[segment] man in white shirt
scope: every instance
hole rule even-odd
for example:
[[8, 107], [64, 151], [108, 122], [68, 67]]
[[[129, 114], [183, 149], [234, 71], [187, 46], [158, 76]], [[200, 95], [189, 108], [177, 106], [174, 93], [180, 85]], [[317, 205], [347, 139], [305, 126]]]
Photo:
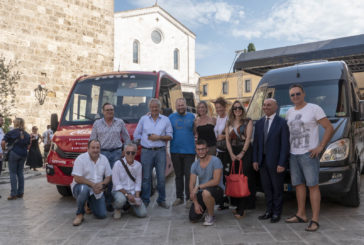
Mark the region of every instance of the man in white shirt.
[[125, 157], [115, 163], [112, 171], [113, 191], [112, 193], [114, 198], [114, 219], [121, 219], [121, 210], [128, 202], [131, 206], [136, 216], [141, 218], [146, 216], [147, 214], [146, 208], [140, 197], [142, 178], [142, 167], [141, 163], [135, 160], [135, 156], [137, 151], [137, 146], [132, 143], [128, 143], [125, 148]]
[[[316, 231], [319, 227], [319, 217], [321, 196], [319, 186], [319, 175], [320, 169], [319, 154], [323, 151], [333, 135], [333, 128], [323, 109], [317, 105], [305, 102], [305, 93], [303, 88], [300, 84], [295, 84], [290, 87], [289, 94], [294, 106], [287, 111], [286, 117], [290, 132], [290, 169], [292, 185], [295, 186], [298, 210], [296, 214], [286, 219], [286, 223], [302, 223], [308, 221], [305, 208], [306, 200], [306, 189], [308, 186], [310, 200], [312, 211], [312, 218], [305, 231]], [[319, 135], [319, 125], [323, 126], [324, 132], [323, 136], [320, 142]]]
[[74, 178], [71, 187], [73, 194], [77, 201], [77, 207], [76, 217], [73, 222], [74, 227], [80, 225], [83, 221], [83, 217], [85, 213], [85, 204], [87, 200], [94, 215], [100, 219], [106, 218], [106, 211], [105, 198], [103, 194], [104, 189], [111, 180], [111, 169], [108, 161], [105, 156], [100, 154], [100, 142], [95, 139], [88, 142], [88, 151], [78, 156], [75, 160], [72, 175]]

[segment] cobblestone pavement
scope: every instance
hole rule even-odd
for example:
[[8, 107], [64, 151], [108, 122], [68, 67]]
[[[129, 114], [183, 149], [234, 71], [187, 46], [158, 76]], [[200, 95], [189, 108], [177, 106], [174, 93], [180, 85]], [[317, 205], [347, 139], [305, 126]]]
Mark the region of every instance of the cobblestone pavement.
[[[268, 221], [260, 221], [256, 217], [264, 212], [264, 198], [260, 193], [257, 198], [257, 209], [248, 211], [243, 219], [238, 220], [234, 218], [230, 210], [216, 211], [216, 225], [209, 227], [204, 227], [201, 223], [191, 224], [188, 220], [188, 211], [183, 205], [166, 210], [159, 207], [155, 204], [155, 195], [148, 209], [149, 217], [142, 219], [136, 218], [130, 214], [124, 214], [121, 220], [116, 221], [112, 219], [112, 214], [108, 212], [108, 217], [103, 220], [97, 220], [91, 215], [86, 215], [84, 223], [78, 227], [72, 227], [72, 221], [75, 216], [76, 207], [74, 199], [70, 197], [62, 197], [58, 194], [54, 185], [48, 184], [44, 174], [26, 180], [25, 198], [12, 201], [6, 201], [10, 187], [8, 183], [0, 185], [0, 234], [0, 244], [40, 244], [130, 244], [134, 245], [145, 244], [286, 244], [364, 244], [364, 204], [357, 208], [344, 207], [329, 200], [323, 200], [319, 232], [304, 232], [305, 224], [287, 224], [282, 221], [276, 224], [272, 224]], [[289, 196], [285, 202], [282, 219], [295, 213], [295, 199]], [[174, 201], [174, 178], [170, 177], [167, 181], [167, 195], [169, 203]], [[364, 181], [364, 176], [362, 176], [362, 184]]]

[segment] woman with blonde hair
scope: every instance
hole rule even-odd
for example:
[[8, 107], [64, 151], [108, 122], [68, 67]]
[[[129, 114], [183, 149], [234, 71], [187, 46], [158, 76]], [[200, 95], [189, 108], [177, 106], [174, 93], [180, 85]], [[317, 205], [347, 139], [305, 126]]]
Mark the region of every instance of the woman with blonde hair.
[[244, 216], [245, 212], [245, 209], [250, 209], [255, 208], [255, 196], [256, 190], [255, 186], [256, 182], [255, 172], [252, 165], [252, 149], [250, 141], [252, 136], [253, 128], [253, 124], [251, 119], [247, 118], [243, 105], [240, 101], [236, 100], [233, 104], [229, 111], [229, 116], [228, 121], [225, 128], [226, 140], [227, 148], [231, 159], [230, 163], [235, 162], [235, 170], [236, 174], [239, 170], [239, 166], [240, 160], [242, 160], [243, 166], [243, 172], [248, 178], [248, 186], [251, 193], [250, 196], [241, 198], [231, 198], [231, 202], [237, 208], [233, 211], [236, 218], [240, 218]]
[[17, 118], [13, 121], [14, 129], [6, 133], [1, 143], [2, 148], [5, 149], [5, 144], [10, 151], [9, 154], [8, 163], [10, 175], [11, 189], [11, 193], [7, 200], [14, 200], [18, 198], [22, 198], [24, 194], [24, 175], [23, 171], [24, 169], [24, 165], [27, 155], [27, 149], [30, 142], [30, 137], [28, 133], [24, 129], [24, 120], [21, 118]]
[[195, 133], [197, 137], [197, 140], [203, 139], [207, 142], [208, 150], [208, 154], [216, 156], [216, 139], [214, 131], [214, 129], [216, 122], [216, 118], [208, 116], [208, 106], [206, 102], [204, 101], [200, 101], [197, 106], [197, 113], [198, 115], [196, 119], [195, 118], [194, 127]]

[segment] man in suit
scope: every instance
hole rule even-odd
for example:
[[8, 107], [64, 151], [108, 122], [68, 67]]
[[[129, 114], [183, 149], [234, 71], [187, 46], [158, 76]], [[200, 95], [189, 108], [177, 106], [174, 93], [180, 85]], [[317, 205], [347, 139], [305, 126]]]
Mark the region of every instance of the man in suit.
[[266, 115], [256, 122], [255, 128], [253, 150], [253, 166], [256, 171], [260, 170], [261, 183], [265, 194], [266, 202], [266, 212], [257, 218], [261, 220], [271, 219], [271, 223], [279, 222], [283, 204], [283, 190], [284, 172], [287, 166], [289, 154], [289, 131], [287, 123], [283, 118], [279, 117], [276, 113], [278, 106], [276, 100], [269, 98], [264, 101], [263, 106], [263, 110]]

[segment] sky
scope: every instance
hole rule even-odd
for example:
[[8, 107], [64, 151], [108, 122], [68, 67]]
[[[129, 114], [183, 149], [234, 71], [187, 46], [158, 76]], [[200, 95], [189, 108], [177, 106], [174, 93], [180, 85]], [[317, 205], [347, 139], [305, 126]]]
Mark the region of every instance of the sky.
[[[158, 0], [158, 4], [193, 32], [196, 36], [196, 72], [203, 76], [232, 72], [231, 67], [234, 61], [236, 51], [245, 49], [250, 42], [254, 43], [256, 50], [261, 50], [330, 39], [361, 34], [364, 34], [364, 0], [358, 0]], [[149, 7], [155, 4], [156, 0], [115, 0], [114, 8], [115, 12], [140, 8]]]

